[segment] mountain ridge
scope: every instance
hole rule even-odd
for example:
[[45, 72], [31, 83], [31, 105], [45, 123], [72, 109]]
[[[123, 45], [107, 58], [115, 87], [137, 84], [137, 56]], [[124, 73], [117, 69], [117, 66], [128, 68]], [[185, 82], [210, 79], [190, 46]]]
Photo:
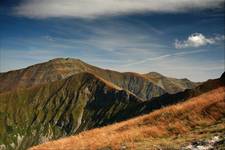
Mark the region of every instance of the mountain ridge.
[[[190, 140], [200, 140], [196, 138], [207, 138], [207, 136], [218, 135], [222, 137], [223, 136], [225, 127], [223, 123], [225, 111], [225, 87], [222, 86], [205, 93], [199, 96], [192, 98], [185, 102], [163, 108], [154, 112], [125, 121], [111, 125], [83, 132], [77, 135], [64, 138], [54, 141], [47, 142], [43, 144], [29, 148], [29, 150], [38, 150], [56, 148], [60, 150], [63, 149], [76, 149], [80, 150], [85, 149], [91, 149], [95, 150], [100, 149], [102, 150], [107, 149], [138, 149], [143, 150], [154, 149], [160, 147], [160, 149], [181, 149]], [[222, 148], [225, 144], [220, 143]]]
[[0, 94], [0, 119], [1, 123], [0, 130], [0, 139], [3, 143], [0, 144], [5, 144], [8, 149], [15, 149], [9, 145], [12, 143], [19, 149], [25, 149], [30, 146], [35, 145], [50, 140], [78, 133], [82, 131], [110, 124], [144, 114], [148, 113], [154, 110], [173, 104], [184, 101], [189, 98], [200, 94], [203, 92], [216, 88], [217, 86], [224, 85], [223, 80], [223, 75], [220, 79], [210, 80], [197, 89], [197, 93], [194, 89], [175, 94], [166, 94], [148, 101], [142, 100], [134, 94], [126, 90], [119, 88], [113, 84], [106, 82], [99, 77], [90, 73], [85, 72], [73, 75], [65, 79], [30, 88], [24, 89], [19, 89], [15, 91]]
[[[114, 84], [133, 93], [141, 98], [146, 100], [162, 95], [166, 93], [174, 93], [182, 91], [186, 89], [196, 87], [197, 83], [189, 82], [188, 86], [186, 85], [182, 88], [180, 88], [175, 85], [170, 89], [170, 87], [164, 88], [148, 78], [144, 75], [136, 73], [130, 72], [125, 72], [123, 73], [111, 70], [106, 69], [102, 69], [88, 64], [84, 62], [79, 59], [67, 58], [66, 59], [62, 58], [58, 58], [42, 63], [38, 64], [22, 69], [8, 72], [0, 74], [0, 81], [2, 84], [0, 87], [0, 93], [18, 88], [27, 88], [38, 84], [42, 84], [55, 81], [64, 79], [72, 75], [83, 72], [89, 72], [97, 75], [103, 79], [113, 83]], [[176, 80], [182, 82], [178, 79]], [[177, 88], [172, 88], [175, 86]]]
[[142, 75], [149, 79], [154, 83], [162, 88], [168, 92], [168, 93], [173, 94], [178, 93], [176, 92], [180, 91], [178, 92], [183, 91], [186, 89], [191, 89], [195, 87], [196, 87], [202, 83], [198, 82], [195, 83], [186, 78], [178, 79], [170, 77], [167, 77], [159, 73], [155, 72], [150, 72]]
[[[30, 146], [44, 141], [50, 139], [58, 138], [67, 135], [75, 133], [95, 127], [102, 126], [111, 122], [119, 121], [123, 116], [123, 110], [128, 110], [133, 108], [138, 104], [144, 102], [133, 94], [122, 89], [117, 89], [113, 86], [105, 82], [94, 75], [89, 73], [80, 73], [60, 81], [49, 83], [28, 89], [22, 89], [8, 93], [2, 93], [0, 96], [1, 99], [0, 104], [0, 120], [1, 124], [0, 129], [0, 139], [3, 143], [0, 144], [5, 144], [8, 150], [16, 148], [9, 145], [12, 143], [19, 149], [25, 149]], [[17, 140], [22, 137], [23, 139]]]
[[[210, 80], [190, 89], [186, 89], [175, 93], [168, 93], [148, 78], [152, 78], [159, 80], [168, 80], [169, 85], [172, 85], [171, 79], [157, 73], [157, 76], [147, 76], [140, 74], [131, 72], [121, 73], [114, 71], [101, 69], [84, 63], [80, 60], [72, 59], [61, 59], [56, 59], [40, 64], [31, 66], [22, 70], [0, 74], [0, 79], [1, 83], [0, 90], [6, 88], [9, 82], [9, 89], [12, 85], [16, 87], [5, 92], [0, 92], [0, 148], [3, 144], [7, 149], [25, 149], [31, 146], [39, 144], [44, 142], [79, 133], [83, 131], [104, 126], [145, 114], [164, 107], [170, 105], [185, 101], [190, 98], [224, 85], [224, 74], [218, 79]], [[21, 88], [24, 85], [28, 87]], [[173, 78], [172, 80], [178, 80]]]

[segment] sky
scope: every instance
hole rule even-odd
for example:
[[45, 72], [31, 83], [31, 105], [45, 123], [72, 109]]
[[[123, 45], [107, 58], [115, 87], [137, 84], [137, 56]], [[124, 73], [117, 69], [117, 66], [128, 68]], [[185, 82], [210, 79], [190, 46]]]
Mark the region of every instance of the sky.
[[55, 58], [62, 57], [78, 58], [90, 64], [100, 67], [125, 72], [136, 72], [141, 73], [158, 72], [164, 75], [179, 78], [187, 78], [194, 81], [204, 81], [208, 79], [217, 78], [224, 72], [225, 27], [224, 24], [225, 11], [224, 0], [158, 0], [156, 1], [150, 0], [58, 0], [0, 0], [0, 72], [18, 69]]

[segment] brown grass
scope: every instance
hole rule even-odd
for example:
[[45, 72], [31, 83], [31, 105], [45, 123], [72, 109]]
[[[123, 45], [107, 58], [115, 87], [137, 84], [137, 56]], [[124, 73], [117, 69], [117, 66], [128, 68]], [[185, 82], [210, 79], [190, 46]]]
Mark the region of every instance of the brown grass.
[[221, 87], [211, 91], [189, 100], [183, 103], [178, 104], [161, 109], [153, 112], [149, 114], [122, 122], [111, 125], [105, 127], [94, 129], [89, 131], [83, 132], [75, 136], [73, 136], [54, 141], [51, 141], [41, 145], [32, 148], [29, 150], [52, 150], [50, 149], [59, 150], [94, 150], [109, 147], [113, 149], [119, 149], [125, 142], [130, 149], [136, 149], [134, 143], [149, 137], [154, 138], [167, 137], [175, 135], [180, 135], [185, 134], [191, 131], [196, 127], [202, 126], [207, 126], [211, 125], [217, 121], [225, 116], [225, 87]]

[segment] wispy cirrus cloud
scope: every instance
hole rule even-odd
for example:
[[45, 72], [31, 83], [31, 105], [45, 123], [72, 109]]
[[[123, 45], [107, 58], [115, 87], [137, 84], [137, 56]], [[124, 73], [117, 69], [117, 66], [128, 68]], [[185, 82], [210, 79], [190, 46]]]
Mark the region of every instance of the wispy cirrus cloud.
[[122, 66], [122, 67], [126, 67], [136, 65], [143, 64], [147, 62], [152, 61], [162, 60], [168, 57], [179, 56], [183, 56], [192, 54], [204, 52], [209, 50], [192, 50], [194, 51], [183, 52], [179, 52], [168, 54], [166, 54], [154, 57], [149, 58], [142, 60], [136, 61], [123, 65]]
[[187, 39], [182, 41], [177, 39], [176, 39], [174, 44], [175, 48], [179, 49], [186, 48], [195, 48], [207, 45], [217, 44], [216, 43], [224, 40], [225, 38], [225, 36], [223, 35], [217, 35], [213, 37], [207, 37], [200, 33], [194, 33], [190, 35]]
[[191, 10], [200, 10], [210, 8], [222, 7], [223, 0], [164, 0], [159, 0], [155, 1], [151, 0], [24, 0], [20, 5], [15, 8], [15, 14], [27, 17], [34, 18], [62, 17], [90, 18], [95, 18], [101, 16], [105, 16], [122, 15], [127, 14], [148, 12], [161, 13], [168, 13], [185, 12]]

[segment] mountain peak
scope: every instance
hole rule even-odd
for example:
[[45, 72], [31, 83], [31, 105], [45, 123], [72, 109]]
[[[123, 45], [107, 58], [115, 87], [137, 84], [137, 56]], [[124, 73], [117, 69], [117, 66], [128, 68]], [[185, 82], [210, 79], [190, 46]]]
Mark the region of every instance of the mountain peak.
[[55, 58], [48, 61], [49, 62], [80, 62], [85, 63], [81, 60], [76, 58], [72, 58], [68, 57], [66, 58]]
[[160, 77], [165, 77], [163, 75], [157, 72], [150, 72], [146, 74], [144, 74], [148, 76], [149, 74], [149, 76]]
[[[156, 72], [151, 72], [148, 74], [141, 74], [129, 72], [127, 73], [122, 73], [115, 71], [102, 69], [91, 65], [86, 63], [79, 59], [71, 58], [56, 58], [49, 61], [42, 63], [33, 65], [24, 69], [12, 71], [4, 74], [0, 74], [0, 81], [2, 85], [0, 88], [0, 93], [5, 91], [14, 90], [18, 88], [28, 88], [39, 84], [43, 84], [64, 79], [76, 74], [87, 72], [91, 73], [99, 77], [110, 85], [115, 88], [115, 85], [123, 89], [125, 89], [145, 100], [149, 100], [153, 97], [159, 96], [167, 92], [170, 93], [174, 93], [185, 90], [185, 89], [194, 87], [194, 83], [188, 82], [184, 83], [178, 80], [168, 81], [172, 79], [166, 77]], [[174, 85], [171, 88], [171, 84]], [[148, 90], [151, 89], [151, 91]]]

